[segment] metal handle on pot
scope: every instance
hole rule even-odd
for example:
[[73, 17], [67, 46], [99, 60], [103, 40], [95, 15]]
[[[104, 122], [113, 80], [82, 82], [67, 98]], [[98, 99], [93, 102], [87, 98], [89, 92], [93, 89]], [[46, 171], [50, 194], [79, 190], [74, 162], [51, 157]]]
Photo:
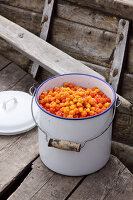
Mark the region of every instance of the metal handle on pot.
[[33, 97], [32, 96], [31, 107], [31, 111], [33, 119], [37, 127], [44, 133], [46, 137], [46, 141], [48, 142], [48, 146], [51, 147], [57, 148], [60, 149], [69, 151], [73, 151], [80, 152], [80, 150], [84, 147], [86, 143], [95, 139], [99, 137], [105, 133], [111, 125], [115, 116], [115, 112], [117, 107], [119, 107], [121, 103], [119, 99], [119, 97], [117, 97], [117, 98], [114, 105], [113, 115], [112, 120], [108, 126], [104, 131], [102, 131], [100, 135], [94, 137], [87, 140], [82, 143], [82, 144], [71, 141], [55, 139], [50, 138], [49, 140], [48, 137], [48, 132], [43, 130], [36, 121], [35, 116], [34, 118], [33, 107], [33, 102], [36, 91], [36, 88], [34, 84], [29, 90], [29, 92]]

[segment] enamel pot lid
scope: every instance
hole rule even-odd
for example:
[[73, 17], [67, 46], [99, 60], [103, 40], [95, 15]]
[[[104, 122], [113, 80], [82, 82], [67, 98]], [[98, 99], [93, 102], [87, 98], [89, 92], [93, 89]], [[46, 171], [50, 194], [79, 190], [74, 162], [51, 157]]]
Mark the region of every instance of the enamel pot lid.
[[4, 92], [0, 92], [0, 135], [14, 135], [18, 134], [23, 133], [35, 127], [35, 124], [32, 117], [31, 110], [31, 104], [32, 96], [27, 93], [18, 91], [2, 91]]

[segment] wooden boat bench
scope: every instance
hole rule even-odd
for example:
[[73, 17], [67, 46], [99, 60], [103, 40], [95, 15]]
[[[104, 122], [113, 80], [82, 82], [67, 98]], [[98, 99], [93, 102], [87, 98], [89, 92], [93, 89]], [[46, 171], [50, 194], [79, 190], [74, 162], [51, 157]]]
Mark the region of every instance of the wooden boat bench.
[[[69, 177], [60, 175], [55, 173], [47, 168], [41, 161], [39, 156], [38, 147], [37, 128], [30, 131], [20, 135], [12, 136], [0, 136], [0, 199], [2, 200], [6, 199], [13, 200], [27, 200], [31, 199], [40, 200], [46, 199], [47, 200], [61, 200], [65, 199], [78, 200], [85, 200], [89, 199], [91, 200], [98, 199], [96, 200], [105, 199], [112, 200], [114, 199], [123, 200], [127, 199], [132, 200], [133, 194], [133, 175], [115, 156], [111, 155], [109, 161], [105, 167], [99, 171], [93, 174], [87, 176], [77, 177]], [[20, 68], [15, 64], [1, 56], [0, 57], [0, 91], [9, 90], [16, 90], [28, 92], [29, 88], [35, 81], [32, 77]]]

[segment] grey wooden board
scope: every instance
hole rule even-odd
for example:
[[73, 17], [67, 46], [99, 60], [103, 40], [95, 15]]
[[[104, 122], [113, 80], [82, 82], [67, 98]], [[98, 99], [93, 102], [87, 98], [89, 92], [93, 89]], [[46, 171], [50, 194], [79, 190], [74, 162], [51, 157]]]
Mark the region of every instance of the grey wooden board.
[[27, 64], [29, 63], [29, 59], [22, 54], [20, 53], [9, 45], [7, 42], [0, 38], [0, 54], [1, 54], [5, 57], [12, 61], [13, 62], [14, 62], [18, 65], [22, 67], [20, 68], [26, 68]]
[[6, 66], [12, 62], [10, 61], [1, 55], [0, 56], [0, 71], [2, 69]]
[[9, 64], [6, 68], [1, 71], [0, 76], [0, 91], [6, 90], [12, 87], [20, 80], [26, 75], [26, 72], [21, 69], [22, 68], [17, 67], [17, 65], [13, 63]]
[[48, 70], [54, 74], [58, 74], [71, 73], [77, 72], [89, 74], [96, 76], [100, 78], [105, 79], [102, 76], [90, 69], [78, 61], [63, 52], [55, 47], [54, 47], [38, 37], [12, 22], [1, 16], [0, 17], [0, 36], [8, 42], [15, 48], [19, 51], [28, 56], [31, 60], [35, 61], [40, 65]]
[[32, 0], [32, 2], [31, 4], [31, 0], [25, 0], [27, 1], [21, 0], [3, 0], [5, 1], [1, 0], [0, 1], [0, 3], [5, 3], [6, 5], [10, 5], [12, 7], [17, 7], [25, 10], [34, 11], [40, 13], [44, 12], [43, 11], [44, 3], [45, 0]]
[[112, 141], [112, 148], [111, 146], [112, 151], [111, 151], [113, 155], [117, 156], [126, 167], [127, 165], [130, 171], [131, 169], [132, 174], [133, 172], [133, 145], [131, 146], [118, 142], [114, 141]]
[[133, 198], [133, 175], [125, 167], [116, 157], [112, 156], [110, 160], [106, 166], [103, 169], [98, 172], [88, 176], [87, 177], [84, 181], [77, 189], [72, 195], [69, 199], [72, 200], [78, 199], [79, 200], [94, 200], [92, 199], [99, 200], [111, 200], [115, 199], [120, 200], [127, 200], [125, 199], [132, 200]]
[[[46, 168], [42, 163], [39, 158], [33, 163], [32, 170], [14, 193], [10, 196], [9, 200], [20, 200], [24, 199], [26, 200], [30, 199], [39, 200], [55, 200], [70, 199], [85, 200], [89, 199], [91, 200], [108, 199], [109, 196], [111, 200], [116, 198], [124, 200], [127, 194], [128, 200], [132, 200], [133, 190], [133, 176], [117, 158], [113, 156], [111, 156], [110, 160], [104, 168], [97, 172], [86, 177], [72, 177], [64, 176], [54, 173]], [[82, 179], [84, 181], [81, 183]], [[72, 197], [71, 195], [72, 192]]]
[[59, 0], [58, 0], [57, 5], [57, 16], [66, 20], [67, 20], [78, 23], [78, 24], [82, 24], [93, 27], [97, 29], [99, 29], [116, 33], [117, 31], [118, 24], [119, 18], [117, 18], [115, 17], [91, 8], [87, 7], [82, 7], [75, 4], [73, 4], [67, 1]]
[[41, 13], [39, 13], [27, 10], [22, 9], [17, 7], [9, 6], [4, 4], [0, 4], [0, 14], [5, 17], [9, 19], [10, 20], [12, 20], [19, 25], [32, 32], [39, 35], [40, 31], [41, 19]]
[[[35, 159], [38, 154], [38, 145], [37, 130], [35, 127], [34, 129], [26, 133], [20, 135], [12, 136], [0, 136], [0, 193], [13, 181], [14, 181], [19, 174], [25, 169], [27, 165]], [[27, 91], [28, 93], [28, 90], [35, 81], [20, 68], [16, 65], [12, 63], [5, 68], [0, 72], [0, 90], [16, 90]]]
[[125, 51], [127, 40], [128, 33], [129, 27], [129, 21], [122, 19], [120, 21], [119, 20], [118, 31], [116, 39], [116, 48], [114, 53], [114, 57], [110, 72], [109, 81], [109, 82], [116, 92], [118, 87], [118, 86], [121, 73], [123, 64]]
[[[45, 0], [44, 5], [43, 16], [42, 14], [41, 29], [40, 38], [43, 38], [41, 39], [46, 40], [47, 38], [50, 24], [52, 12], [54, 4], [54, 0], [49, 0], [51, 1]], [[39, 67], [38, 63], [33, 63], [31, 70], [31, 73], [33, 76], [34, 79], [36, 75]]]
[[85, 1], [81, 0], [66, 0], [86, 7], [92, 7], [90, 8], [101, 10], [101, 11], [109, 13], [115, 15], [122, 16], [120, 17], [128, 19], [133, 20], [133, 14], [132, 16], [133, 10], [133, 1], [131, 0], [114, 0], [116, 1], [112, 0], [109, 1], [105, 0], [83, 0]]
[[13, 193], [9, 199], [13, 199], [18, 200], [24, 199], [26, 200], [33, 199], [37, 200], [42, 199], [48, 200], [55, 199], [60, 200], [65, 199], [65, 197], [69, 195], [69, 194], [72, 190], [79, 182], [83, 177], [68, 177], [57, 174], [50, 170], [41, 162], [40, 158], [38, 158], [32, 165], [32, 170], [25, 179], [21, 185], [17, 190], [17, 191]]
[[54, 18], [53, 21], [53, 27], [51, 31], [51, 38], [50, 43], [63, 51], [77, 59], [103, 66], [109, 67], [111, 66], [111, 62], [113, 58], [113, 55], [115, 47], [116, 33], [114, 33], [100, 29], [96, 29], [95, 27], [91, 27], [83, 24], [79, 24], [71, 21], [65, 20], [61, 18]]

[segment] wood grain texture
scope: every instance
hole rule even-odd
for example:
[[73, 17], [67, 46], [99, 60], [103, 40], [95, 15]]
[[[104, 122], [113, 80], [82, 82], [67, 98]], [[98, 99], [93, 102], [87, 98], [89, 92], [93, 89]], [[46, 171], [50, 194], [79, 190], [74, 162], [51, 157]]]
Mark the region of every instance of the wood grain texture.
[[15, 7], [9, 6], [4, 4], [0, 4], [0, 15], [1, 15], [9, 19], [10, 20], [11, 20], [21, 26], [33, 33], [39, 35], [41, 26], [41, 14], [22, 9]]
[[125, 51], [126, 47], [128, 34], [129, 28], [129, 21], [122, 19], [119, 22], [117, 35], [116, 40], [116, 47], [115, 49], [113, 59], [114, 57], [112, 64], [110, 72], [109, 81], [109, 82], [115, 91], [117, 91], [118, 86], [120, 78], [123, 65], [125, 55]]
[[82, 24], [100, 29], [104, 29], [103, 30], [112, 32], [116, 33], [117, 31], [118, 23], [119, 19], [117, 18], [101, 12], [89, 8], [79, 6], [74, 4], [72, 4], [67, 1], [65, 1], [59, 0], [57, 4], [57, 16], [64, 19], [74, 22], [79, 23], [77, 24]]
[[126, 200], [124, 199], [132, 200], [133, 192], [133, 176], [117, 158], [112, 156], [110, 160], [104, 168], [96, 173], [87, 176], [87, 177], [83, 182], [71, 196], [69, 199], [72, 200], [78, 199], [79, 200], [95, 199], [96, 200], [102, 199], [107, 200], [117, 199], [118, 200]]
[[45, 200], [61, 200], [66, 198], [72, 190], [79, 182], [84, 177], [69, 177], [60, 175], [55, 173], [50, 170], [41, 162], [40, 158], [39, 158], [33, 163], [32, 168], [32, 170], [15, 192], [10, 196], [9, 200], [18, 200], [26, 199], [24, 200], [35, 199], [40, 200], [45, 198]]
[[[128, 167], [133, 174], [133, 146], [131, 146], [124, 144], [118, 142], [112, 141], [112, 154], [118, 157], [124, 165], [128, 166]], [[133, 189], [133, 186], [132, 187]]]
[[12, 62], [10, 61], [1, 55], [0, 56], [0, 70], [1, 70], [9, 64]]
[[20, 1], [16, 0], [0, 0], [0, 3], [2, 3], [12, 6], [25, 9], [25, 10], [29, 10], [41, 13], [43, 12], [44, 1], [46, 0], [18, 0]]
[[121, 95], [133, 104], [133, 74], [123, 74], [121, 80], [121, 87], [120, 90], [121, 88], [120, 92], [121, 90]]
[[81, 5], [87, 7], [91, 7], [91, 8], [100, 10], [104, 12], [107, 12], [111, 14], [121, 16], [123, 18], [129, 19], [133, 20], [133, 14], [132, 16], [133, 10], [133, 1], [131, 0], [88, 0], [90, 1], [86, 0], [82, 1], [83, 0], [67, 0], [67, 1], [75, 3], [79, 5]]
[[[9, 200], [19, 200], [23, 199], [28, 200], [30, 199], [35, 200], [43, 200], [45, 197], [45, 200], [49, 200], [76, 199], [80, 200], [91, 199], [107, 199], [111, 200], [116, 198], [120, 200], [126, 200], [123, 198], [128, 197], [128, 200], [132, 200], [133, 190], [132, 186], [133, 182], [133, 176], [117, 158], [113, 156], [111, 156], [110, 160], [104, 168], [97, 172], [93, 174], [87, 176], [83, 182], [76, 188], [77, 184], [85, 178], [83, 177], [70, 177], [64, 176], [54, 173], [46, 168], [41, 162], [39, 158], [33, 163], [33, 169], [26, 178], [16, 191], [10, 196]], [[73, 189], [74, 189], [71, 196], [70, 194]], [[92, 187], [92, 185], [95, 186], [96, 187]], [[69, 194], [70, 196], [68, 199]]]
[[21, 68], [17, 67], [17, 65], [13, 63], [12, 63], [10, 64], [6, 67], [6, 68], [1, 71], [0, 76], [0, 91], [3, 91], [8, 89], [12, 87], [20, 80], [26, 75], [26, 71], [25, 73]]
[[98, 64], [98, 65], [110, 67], [113, 56], [115, 45], [116, 34], [115, 33], [111, 33], [107, 31], [97, 29], [83, 25], [75, 23], [65, 20], [59, 18], [55, 18], [54, 22], [53, 23], [53, 27], [51, 33], [51, 44], [52, 44], [58, 48], [72, 56], [77, 59], [86, 61], [94, 64]]
[[133, 74], [133, 31], [132, 31], [129, 36], [128, 52], [127, 57], [127, 70], [128, 72]]
[[0, 17], [0, 36], [8, 42], [15, 48], [19, 51], [26, 55], [32, 60], [35, 61], [41, 66], [45, 68], [49, 71], [55, 74], [71, 73], [78, 72], [82, 73], [91, 74], [100, 78], [105, 79], [101, 75], [95, 72], [81, 63], [70, 56], [61, 51], [55, 47], [54, 47], [38, 37], [31, 33], [14, 23], [1, 16]]
[[131, 146], [133, 146], [133, 115], [131, 115], [120, 112], [117, 110], [115, 118], [113, 125], [113, 140], [115, 140], [115, 141], [130, 145]]
[[[34, 129], [28, 132], [21, 135], [11, 136], [0, 136], [0, 188], [0, 192], [2, 192], [8, 185], [14, 181], [17, 177], [26, 167], [31, 162], [35, 159], [38, 154], [38, 147], [37, 130], [35, 127]], [[5, 68], [1, 71], [0, 76], [0, 90], [13, 90], [28, 91], [28, 90], [35, 81], [32, 79], [30, 75], [25, 75], [27, 74], [23, 70], [13, 63], [11, 63]]]
[[[54, 0], [51, 0], [50, 2], [47, 0], [45, 0], [43, 13], [41, 23], [41, 29], [40, 38], [41, 38], [46, 41], [47, 39], [49, 29], [50, 25], [51, 18], [54, 5]], [[31, 74], [33, 75], [33, 78], [35, 78], [39, 67], [38, 63], [33, 63], [31, 70]]]
[[10, 46], [8, 43], [0, 38], [0, 53], [5, 57], [11, 61], [15, 62], [15, 63], [25, 69], [28, 63], [29, 63], [29, 59], [27, 58], [23, 55]]

